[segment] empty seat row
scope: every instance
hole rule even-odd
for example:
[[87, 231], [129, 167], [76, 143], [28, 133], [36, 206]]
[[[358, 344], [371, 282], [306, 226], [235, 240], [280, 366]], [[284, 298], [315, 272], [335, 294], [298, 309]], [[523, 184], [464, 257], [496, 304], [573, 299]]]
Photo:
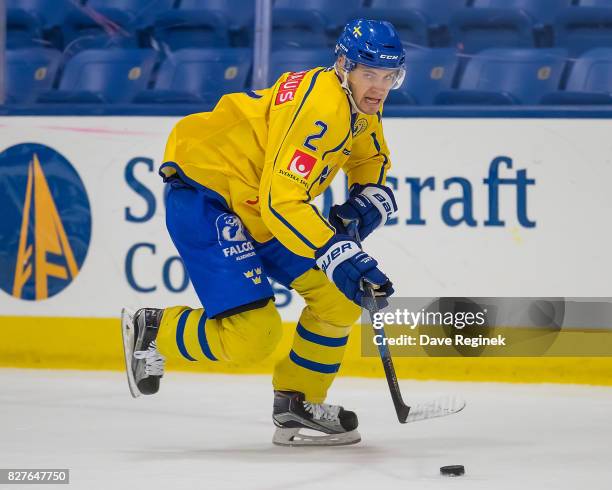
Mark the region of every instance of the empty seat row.
[[10, 48], [44, 44], [62, 49], [77, 41], [87, 48], [114, 45], [124, 47], [140, 47], [149, 46], [152, 32], [163, 42], [165, 37], [172, 35], [176, 37], [174, 49], [178, 49], [192, 42], [194, 46], [223, 47], [237, 44], [248, 45], [253, 28], [254, 16], [254, 0], [246, 0], [52, 0], [7, 0], [7, 43]]
[[[612, 0], [468, 0], [467, 4], [464, 0], [371, 0], [370, 5], [350, 12], [349, 18], [361, 17], [392, 21], [405, 44], [434, 47], [453, 47], [467, 53], [474, 53], [493, 47], [564, 47], [575, 55], [597, 46], [612, 46]], [[273, 39], [280, 37], [280, 43], [292, 42], [294, 46], [320, 46], [333, 44], [335, 35], [324, 22], [317, 23], [311, 12], [324, 8], [319, 0], [302, 0], [298, 5], [284, 8], [284, 19], [273, 18]]]
[[[169, 103], [214, 102], [224, 93], [244, 91], [249, 88], [248, 84], [252, 63], [252, 50], [245, 48], [205, 49], [184, 49], [173, 52], [158, 65], [157, 53], [150, 49], [94, 49], [81, 51], [64, 63], [63, 56], [59, 51], [43, 48], [24, 48], [7, 51], [7, 104], [53, 103]], [[301, 69], [305, 67], [328, 66], [334, 62], [330, 50], [310, 51], [280, 51], [275, 53], [272, 59], [272, 75], [275, 79], [285, 71]]]
[[599, 48], [588, 51], [575, 61], [568, 59], [568, 52], [562, 48], [540, 49], [489, 49], [470, 57], [449, 48], [433, 49], [413, 49], [407, 53], [407, 72], [403, 85], [396, 91], [391, 92], [388, 100], [389, 104], [436, 105], [528, 105], [551, 104], [559, 105], [582, 104], [612, 104], [612, 48]]
[[[214, 103], [222, 93], [247, 91], [251, 66], [251, 51], [247, 49], [186, 49], [176, 51], [158, 66], [154, 50], [133, 49], [84, 50], [66, 62], [62, 70], [62, 54], [41, 47], [7, 51], [8, 103], [182, 103], [201, 102]], [[490, 49], [469, 58], [451, 48], [409, 49], [407, 56], [407, 73], [402, 87], [390, 93], [387, 103], [419, 105], [601, 104], [612, 104], [612, 48], [600, 48], [588, 51], [575, 61], [568, 59], [566, 49]], [[286, 71], [296, 71], [319, 66], [328, 66], [334, 61], [329, 50], [285, 50], [275, 52], [272, 58], [272, 80]], [[61, 68], [57, 89], [52, 88]]]
[[[491, 47], [563, 47], [576, 54], [597, 46], [612, 46], [612, 0], [343, 0], [340, 4], [326, 0], [276, 0], [274, 4], [272, 49], [295, 47], [317, 48], [333, 45], [340, 29], [350, 18], [363, 17], [388, 20], [394, 23], [404, 41], [409, 44], [434, 47], [451, 46], [470, 54]], [[252, 44], [254, 13], [254, 0], [44, 0], [6, 0], [7, 6], [9, 47], [48, 43], [59, 49], [77, 43], [73, 50], [111, 45], [126, 47], [150, 47], [159, 44], [173, 50], [194, 47], [248, 46]]]

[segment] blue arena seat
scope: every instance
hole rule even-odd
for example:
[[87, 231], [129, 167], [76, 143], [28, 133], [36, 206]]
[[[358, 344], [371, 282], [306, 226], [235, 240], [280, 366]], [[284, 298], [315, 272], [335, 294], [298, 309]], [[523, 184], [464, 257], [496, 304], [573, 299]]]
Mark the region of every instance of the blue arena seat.
[[120, 47], [138, 47], [141, 43], [139, 36], [140, 31], [153, 24], [154, 20], [160, 13], [172, 8], [174, 0], [88, 0], [80, 10], [69, 14], [66, 18], [64, 28], [65, 43], [69, 44], [77, 40], [81, 43], [78, 49], [98, 49], [105, 46]]
[[506, 105], [517, 104], [532, 105], [539, 104], [543, 95], [558, 89], [566, 65], [567, 50], [551, 48], [549, 49], [491, 49], [482, 51], [468, 62], [459, 84], [459, 89], [440, 93], [435, 100], [436, 104], [449, 105]]
[[47, 29], [61, 24], [68, 13], [79, 8], [79, 4], [70, 0], [5, 0], [7, 12], [10, 16], [11, 11], [15, 11], [20, 10], [28, 14], [37, 20], [43, 29]]
[[542, 100], [542, 104], [568, 105], [593, 104], [612, 104], [612, 48], [597, 48], [586, 52], [574, 63], [569, 75], [565, 90], [545, 95]]
[[298, 47], [315, 48], [326, 46], [333, 47], [343, 27], [350, 19], [355, 18], [355, 13], [364, 5], [364, 0], [344, 0], [340, 3], [326, 0], [302, 0], [298, 2], [291, 0], [276, 0], [272, 14], [273, 31], [272, 50]]
[[388, 21], [392, 23], [400, 36], [403, 44], [408, 46], [423, 47], [429, 46], [433, 44], [430, 38], [430, 30], [427, 19], [423, 15], [416, 11], [392, 8], [364, 8], [356, 13], [355, 17], [368, 18], [367, 19]]
[[184, 49], [173, 52], [165, 59], [160, 68], [153, 89], [142, 92], [135, 97], [134, 102], [141, 103], [164, 103], [215, 102], [223, 93], [239, 92], [245, 90], [252, 63], [252, 50], [244, 48], [207, 49]]
[[71, 0], [56, 0], [52, 2], [48, 0], [6, 0], [7, 32], [7, 47], [50, 45], [44, 36], [47, 32], [62, 25], [66, 16], [71, 12], [78, 10], [79, 6], [74, 4]]
[[352, 14], [364, 5], [364, 0], [343, 0], [340, 5], [339, 3], [327, 0], [301, 0], [297, 2], [294, 0], [276, 0], [274, 4], [273, 14], [273, 18], [281, 11], [287, 11], [291, 16], [300, 17], [304, 15], [308, 12], [315, 13], [322, 19], [326, 29], [331, 31], [335, 31], [341, 28], [352, 18]]
[[134, 26], [135, 18], [131, 13], [118, 10], [107, 10], [103, 12], [87, 9], [87, 10], [70, 13], [67, 17], [62, 29], [65, 47], [72, 54], [85, 49], [99, 49], [115, 47], [136, 48], [140, 44]]
[[280, 50], [272, 53], [269, 81], [273, 84], [284, 72], [294, 72], [306, 70], [321, 66], [326, 67], [333, 65], [334, 61], [333, 51], [327, 48], [322, 49], [292, 49]]
[[440, 46], [448, 44], [448, 30], [447, 26], [450, 14], [466, 6], [466, 0], [372, 0], [369, 8], [362, 8], [356, 16], [380, 20], [387, 20], [394, 24], [400, 35], [403, 42], [410, 45], [425, 46]]
[[567, 48], [573, 56], [596, 47], [612, 47], [612, 0], [580, 0], [577, 6], [570, 7], [560, 12], [556, 20], [555, 29], [555, 41], [557, 45]]
[[332, 37], [328, 35], [325, 25], [325, 21], [318, 12], [312, 11], [304, 11], [297, 15], [296, 11], [285, 9], [280, 9], [273, 12], [272, 25], [271, 50], [278, 50], [296, 48], [305, 48], [309, 49], [320, 48], [327, 46], [331, 47], [332, 41]]
[[431, 105], [439, 92], [451, 90], [458, 65], [457, 51], [453, 48], [424, 48], [422, 49], [408, 49], [406, 55], [406, 74], [403, 84], [399, 89], [390, 91], [386, 104], [396, 105], [403, 104]]
[[12, 10], [7, 10], [6, 17], [6, 42], [7, 48], [14, 48], [32, 46], [39, 44], [43, 44], [44, 42], [40, 20], [35, 16], [33, 16], [23, 10], [14, 9]]
[[[181, 0], [176, 10], [166, 12], [158, 18], [158, 22], [169, 17], [178, 25], [182, 25], [184, 30], [190, 26], [195, 30], [201, 18], [205, 19], [204, 25], [207, 25], [206, 19], [216, 19], [228, 30], [230, 38], [230, 44], [234, 46], [251, 46], [254, 28], [254, 12], [255, 2], [251, 0]], [[197, 45], [210, 46], [210, 44], [203, 43]], [[196, 40], [200, 43], [206, 40]], [[193, 45], [181, 47], [196, 47]], [[166, 26], [171, 22], [166, 21]]]
[[448, 24], [451, 15], [465, 7], [469, 0], [371, 0], [370, 8], [375, 9], [387, 9], [408, 10], [415, 11], [425, 19], [428, 25], [437, 26]]
[[252, 29], [254, 20], [254, 10], [255, 2], [252, 0], [181, 0], [178, 7], [178, 11], [183, 11], [194, 12], [199, 10], [216, 12], [222, 15], [226, 20], [229, 29], [233, 31], [237, 31], [245, 29]]
[[120, 11], [128, 13], [134, 18], [137, 27], [149, 26], [157, 16], [173, 8], [176, 0], [85, 0], [86, 7], [97, 11], [103, 13], [111, 11]]
[[176, 50], [197, 47], [209, 48], [214, 47], [224, 48], [229, 46], [230, 42], [227, 19], [217, 12], [204, 10], [200, 11], [182, 11], [173, 10], [160, 15], [154, 23], [152, 35], [156, 42], [160, 43], [166, 50]]
[[78, 53], [66, 63], [61, 78], [59, 89], [42, 93], [38, 99], [39, 102], [50, 103], [127, 103], [131, 101], [135, 94], [145, 89], [149, 80], [156, 61], [156, 54], [153, 50], [143, 49], [104, 49], [102, 50], [85, 50]]
[[33, 103], [40, 92], [51, 88], [61, 62], [62, 54], [57, 50], [36, 47], [32, 48], [10, 49], [6, 51], [6, 101], [10, 104], [16, 104]]
[[495, 47], [544, 47], [552, 45], [552, 26], [556, 15], [571, 4], [572, 0], [474, 0], [472, 6], [457, 12], [451, 17], [450, 24], [451, 37], [455, 45], [466, 52], [472, 53], [485, 49]]

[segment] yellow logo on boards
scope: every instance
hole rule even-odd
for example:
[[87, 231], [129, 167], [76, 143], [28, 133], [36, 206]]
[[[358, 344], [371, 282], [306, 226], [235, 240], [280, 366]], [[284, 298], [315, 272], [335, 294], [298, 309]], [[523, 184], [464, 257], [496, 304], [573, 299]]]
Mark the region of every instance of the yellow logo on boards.
[[46, 78], [47, 72], [47, 68], [45, 67], [40, 67], [35, 71], [34, 75], [34, 79], [38, 81], [44, 80]]
[[539, 80], [546, 80], [550, 78], [552, 72], [550, 66], [542, 66], [538, 71], [537, 76]]
[[[15, 269], [12, 295], [18, 298], [22, 298], [23, 288], [34, 273], [36, 300], [49, 298], [48, 280], [52, 277], [66, 280], [75, 278], [79, 271], [72, 248], [69, 243], [67, 235], [36, 153], [34, 153], [28, 167], [27, 181], [19, 239], [17, 258]], [[49, 261], [53, 255], [61, 260]], [[34, 226], [30, 227], [31, 216], [34, 221]], [[33, 229], [33, 237], [29, 235]]]
[[30, 142], [13, 145], [0, 153], [0, 208], [3, 214], [0, 223], [0, 290], [20, 300], [32, 301], [45, 300], [59, 294], [70, 285], [83, 267], [89, 248], [91, 237], [91, 208], [85, 187], [77, 171], [65, 157], [54, 149], [42, 144]]
[[231, 66], [227, 67], [224, 73], [224, 78], [227, 80], [235, 79], [238, 74], [238, 67], [234, 66]]
[[445, 69], [443, 66], [439, 66], [432, 68], [432, 69], [430, 73], [430, 78], [434, 80], [438, 80], [442, 79], [444, 75]]
[[139, 67], [133, 67], [128, 73], [128, 79], [131, 80], [136, 80], [140, 78], [142, 74], [141, 68]]

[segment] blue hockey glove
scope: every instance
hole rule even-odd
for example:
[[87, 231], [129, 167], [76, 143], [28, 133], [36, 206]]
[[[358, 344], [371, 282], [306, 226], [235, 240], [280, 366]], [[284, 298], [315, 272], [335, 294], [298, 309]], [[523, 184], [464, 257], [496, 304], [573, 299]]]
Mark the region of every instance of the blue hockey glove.
[[388, 297], [392, 295], [394, 291], [391, 283], [387, 276], [379, 269], [377, 261], [361, 250], [359, 244], [348, 235], [334, 235], [325, 245], [315, 252], [315, 257], [317, 265], [339, 289], [345, 296], [360, 306], [364, 295], [363, 287], [363, 281], [370, 283], [374, 289], [375, 296]]
[[397, 205], [392, 190], [386, 186], [375, 184], [366, 185], [354, 184], [351, 189], [350, 197], [344, 204], [331, 206], [329, 217], [329, 221], [339, 234], [350, 234], [347, 225], [350, 221], [358, 224], [356, 228], [360, 241], [364, 239], [377, 228], [384, 225], [397, 211]]

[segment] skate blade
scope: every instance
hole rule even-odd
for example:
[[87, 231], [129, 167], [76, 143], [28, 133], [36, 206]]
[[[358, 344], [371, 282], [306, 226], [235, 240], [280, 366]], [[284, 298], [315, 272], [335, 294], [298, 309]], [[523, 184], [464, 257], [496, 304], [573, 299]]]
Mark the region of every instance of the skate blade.
[[305, 446], [341, 446], [355, 444], [361, 441], [361, 436], [357, 430], [350, 431], [345, 433], [337, 434], [311, 435], [304, 433], [300, 433], [301, 428], [276, 428], [272, 441], [275, 445], [292, 447]]
[[141, 395], [140, 391], [138, 389], [131, 365], [133, 357], [134, 336], [135, 332], [134, 327], [134, 311], [127, 308], [122, 308], [121, 321], [123, 344], [125, 365], [129, 389], [132, 397], [137, 398]]

